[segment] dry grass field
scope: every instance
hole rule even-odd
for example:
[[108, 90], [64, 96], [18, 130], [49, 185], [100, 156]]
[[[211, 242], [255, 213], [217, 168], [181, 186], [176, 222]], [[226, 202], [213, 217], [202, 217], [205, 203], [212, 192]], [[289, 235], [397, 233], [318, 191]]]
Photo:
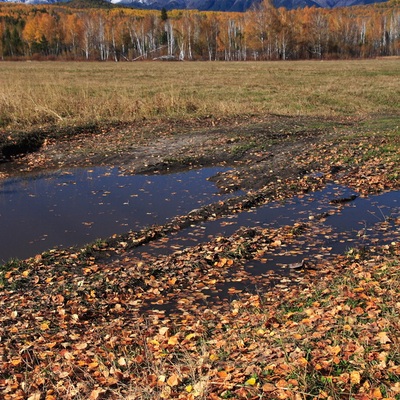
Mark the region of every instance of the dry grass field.
[[88, 123], [129, 122], [147, 119], [160, 119], [171, 118], [176, 120], [208, 116], [216, 118], [245, 115], [263, 115], [267, 114], [315, 116], [358, 116], [397, 113], [400, 108], [400, 61], [396, 59], [382, 59], [378, 60], [313, 62], [254, 62], [230, 63], [188, 62], [180, 63], [158, 62], [126, 63], [0, 62], [0, 129], [24, 129], [47, 124], [74, 125], [84, 125]]

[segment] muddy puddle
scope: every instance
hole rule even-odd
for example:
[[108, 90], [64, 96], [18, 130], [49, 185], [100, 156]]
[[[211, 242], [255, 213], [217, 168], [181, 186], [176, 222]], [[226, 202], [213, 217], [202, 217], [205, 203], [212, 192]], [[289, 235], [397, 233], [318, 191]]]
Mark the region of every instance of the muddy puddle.
[[103, 238], [133, 230], [138, 230], [154, 224], [163, 224], [168, 220], [178, 215], [184, 215], [194, 209], [226, 198], [230, 194], [220, 194], [216, 185], [207, 179], [228, 169], [219, 167], [194, 170], [179, 173], [147, 176], [141, 175], [125, 175], [117, 168], [98, 167], [91, 169], [79, 169], [37, 176], [26, 176], [0, 181], [0, 262], [15, 258], [25, 259], [54, 247], [82, 246], [99, 238]]
[[[196, 209], [241, 193], [221, 194], [210, 178], [229, 169], [220, 167], [200, 169], [165, 175], [125, 175], [117, 168], [76, 169], [38, 176], [26, 176], [0, 181], [0, 261], [6, 261], [11, 258], [27, 258], [53, 247], [82, 246], [96, 239], [142, 229], [153, 224], [160, 225], [179, 215], [185, 215]], [[283, 202], [274, 202], [222, 218], [206, 221], [175, 232], [166, 237], [139, 247], [114, 260], [117, 264], [128, 256], [130, 263], [152, 261], [155, 257], [167, 255], [213, 240], [219, 236], [229, 237], [242, 227], [276, 229], [287, 226], [300, 230], [289, 239], [284, 238], [278, 246], [271, 246], [241, 267], [233, 267], [224, 272], [224, 277], [211, 288], [206, 286], [196, 293], [196, 306], [206, 308], [213, 304], [221, 305], [245, 292], [254, 293], [267, 290], [272, 285], [286, 285], [296, 282], [296, 276], [316, 267], [319, 261], [376, 244], [383, 245], [400, 240], [400, 190], [366, 197], [342, 185], [330, 183], [323, 190], [295, 197]], [[178, 291], [167, 299], [158, 299], [140, 305], [142, 311], [167, 313], [178, 311], [183, 300]], [[304, 232], [300, 231], [302, 226], [306, 227]]]
[[315, 231], [311, 236], [313, 244], [299, 243], [299, 249], [286, 249], [278, 258], [262, 263], [262, 269], [276, 269], [287, 264], [296, 262], [314, 253], [313, 248], [320, 254], [325, 254], [328, 248], [330, 254], [340, 254], [355, 246], [371, 244], [376, 241], [394, 241], [393, 229], [399, 233], [394, 224], [395, 219], [400, 217], [400, 191], [390, 192], [363, 198], [350, 189], [340, 185], [328, 184], [325, 189], [283, 202], [272, 202], [260, 207], [224, 218], [211, 221], [207, 221], [175, 233], [169, 237], [137, 248], [130, 254], [144, 260], [147, 256], [165, 255], [208, 241], [217, 236], [230, 236], [241, 227], [249, 227], [278, 228], [285, 225], [292, 225], [303, 222], [315, 221]]
[[[198, 306], [208, 307], [212, 304], [222, 304], [226, 299], [232, 300], [241, 292], [255, 292], [267, 290], [268, 286], [297, 280], [293, 275], [303, 273], [308, 268], [315, 268], [319, 260], [354, 251], [362, 251], [363, 247], [375, 244], [383, 245], [400, 240], [400, 227], [398, 223], [400, 216], [400, 190], [367, 197], [360, 197], [358, 193], [341, 185], [328, 184], [323, 190], [294, 198], [285, 202], [274, 202], [226, 218], [205, 222], [178, 232], [170, 237], [136, 248], [129, 256], [145, 263], [147, 258], [159, 255], [167, 255], [210, 240], [219, 236], [230, 236], [241, 227], [279, 228], [285, 225], [292, 226], [299, 226], [303, 223], [312, 222], [310, 232], [310, 223], [307, 232], [295, 234], [290, 242], [283, 241], [280, 246], [274, 247], [245, 264], [244, 269], [234, 268], [230, 269], [222, 282], [212, 289], [205, 288], [198, 296]], [[157, 304], [157, 309], [166, 312], [179, 309], [179, 305], [173, 301], [163, 305]], [[144, 306], [148, 311], [154, 307]]]

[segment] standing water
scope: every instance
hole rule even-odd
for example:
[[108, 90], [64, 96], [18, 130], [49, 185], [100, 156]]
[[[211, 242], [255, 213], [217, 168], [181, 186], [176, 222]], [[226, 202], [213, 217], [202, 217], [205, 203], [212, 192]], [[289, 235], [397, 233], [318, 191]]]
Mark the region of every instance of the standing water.
[[117, 168], [98, 167], [91, 169], [76, 169], [64, 172], [34, 176], [26, 176], [0, 181], [0, 262], [13, 258], [27, 258], [56, 246], [84, 245], [98, 238], [103, 238], [133, 230], [138, 230], [153, 224], [163, 224], [172, 217], [185, 214], [193, 209], [226, 198], [229, 194], [221, 195], [215, 185], [207, 179], [227, 169], [217, 167], [194, 170], [172, 174], [146, 176], [142, 175], [122, 175]]

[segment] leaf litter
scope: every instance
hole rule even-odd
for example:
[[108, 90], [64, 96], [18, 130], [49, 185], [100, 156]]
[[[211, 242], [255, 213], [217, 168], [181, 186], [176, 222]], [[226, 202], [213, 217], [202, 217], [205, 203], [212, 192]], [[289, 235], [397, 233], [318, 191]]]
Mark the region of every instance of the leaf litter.
[[[140, 399], [152, 398], [213, 399], [221, 398], [334, 399], [396, 399], [400, 397], [399, 316], [399, 242], [394, 235], [399, 229], [399, 218], [384, 218], [377, 227], [388, 240], [372, 239], [366, 245], [348, 249], [347, 254], [331, 255], [330, 244], [321, 240], [332, 233], [324, 221], [335, 217], [324, 211], [310, 219], [278, 227], [242, 226], [225, 235], [210, 236], [208, 241], [176, 249], [175, 253], [154, 255], [150, 252], [139, 260], [130, 250], [161, 238], [160, 247], [164, 246], [170, 235], [193, 225], [227, 216], [225, 227], [234, 221], [229, 216], [273, 200], [278, 200], [315, 191], [333, 181], [351, 187], [363, 196], [398, 188], [398, 166], [387, 156], [365, 158], [359, 146], [369, 146], [367, 137], [355, 146], [343, 139], [334, 145], [324, 142], [311, 144], [308, 149], [293, 158], [297, 166], [318, 164], [320, 173], [310, 171], [303, 175], [278, 178], [239, 199], [228, 199], [221, 204], [203, 207], [160, 227], [155, 227], [102, 241], [83, 249], [52, 250], [29, 260], [9, 262], [1, 269], [0, 390], [5, 399], [109, 398]], [[253, 270], [277, 257], [288, 256], [289, 260], [281, 265], [286, 268]], [[225, 177], [228, 186], [246, 176], [244, 171]], [[312, 260], [303, 256], [306, 246], [316, 249]], [[293, 261], [299, 268], [290, 268], [290, 255], [300, 258]], [[367, 226], [358, 236], [371, 235]], [[334, 235], [332, 241], [347, 240]], [[348, 165], [342, 159], [346, 156], [350, 160]]]

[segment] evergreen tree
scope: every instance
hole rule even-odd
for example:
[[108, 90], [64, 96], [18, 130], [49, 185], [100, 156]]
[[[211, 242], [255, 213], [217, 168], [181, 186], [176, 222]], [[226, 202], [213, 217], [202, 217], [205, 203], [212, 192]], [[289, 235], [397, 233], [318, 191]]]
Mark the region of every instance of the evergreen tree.
[[165, 8], [164, 6], [161, 10], [161, 12], [160, 19], [165, 22], [167, 19], [168, 21], [168, 14], [166, 9]]

